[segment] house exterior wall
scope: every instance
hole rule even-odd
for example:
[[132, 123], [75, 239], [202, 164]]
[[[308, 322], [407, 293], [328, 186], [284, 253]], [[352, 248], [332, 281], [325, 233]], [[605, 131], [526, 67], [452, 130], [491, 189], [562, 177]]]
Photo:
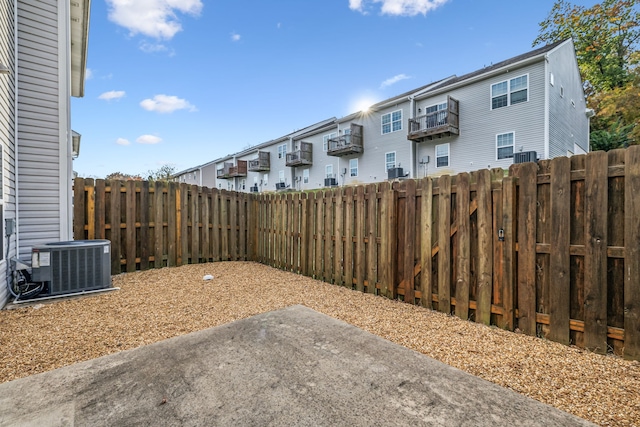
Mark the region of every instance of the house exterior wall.
[[[583, 152], [589, 152], [589, 120], [586, 114], [587, 107], [580, 74], [574, 53], [574, 44], [569, 41], [549, 52], [547, 83], [549, 99], [549, 158], [574, 154], [579, 154], [573, 144], [578, 145]], [[550, 84], [553, 78], [553, 85]]]
[[18, 4], [18, 36], [17, 40], [18, 62], [18, 144], [17, 161], [19, 170], [18, 181], [19, 198], [18, 203], [20, 255], [28, 256], [33, 245], [54, 241], [71, 239], [71, 138], [69, 104], [70, 91], [69, 87], [68, 30], [68, 3], [61, 0], [20, 0]]
[[[4, 306], [10, 296], [7, 287], [11, 277], [9, 273], [11, 268], [10, 261], [16, 254], [16, 233], [6, 237], [5, 228], [5, 219], [16, 219], [15, 153], [15, 139], [16, 135], [15, 114], [16, 109], [15, 72], [0, 76], [0, 143], [1, 155], [0, 162], [1, 174], [0, 197], [1, 201], [0, 208], [2, 214], [0, 218], [0, 242], [2, 255], [0, 259], [0, 283], [5, 284], [0, 286], [0, 307]], [[15, 70], [16, 57], [15, 52], [15, 11], [13, 2], [1, 2], [0, 7], [0, 62], [5, 65], [11, 70]]]
[[[514, 132], [514, 151], [534, 151], [543, 155], [545, 138], [544, 129], [545, 88], [544, 60], [536, 63], [504, 72], [459, 88], [416, 102], [416, 107], [425, 111], [426, 107], [447, 101], [447, 94], [459, 101], [459, 135], [417, 143], [417, 176], [451, 174], [487, 168], [500, 167], [506, 169], [514, 162], [511, 158], [501, 159], [497, 158], [496, 139], [498, 134]], [[493, 109], [491, 103], [491, 88], [494, 84], [524, 75], [528, 76], [528, 101]], [[436, 167], [435, 145], [449, 143], [449, 167]], [[429, 156], [429, 162], [420, 164], [420, 160]]]

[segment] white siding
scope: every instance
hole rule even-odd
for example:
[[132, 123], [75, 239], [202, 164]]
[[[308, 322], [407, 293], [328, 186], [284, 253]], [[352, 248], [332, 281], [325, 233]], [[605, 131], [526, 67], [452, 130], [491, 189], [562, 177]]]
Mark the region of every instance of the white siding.
[[0, 187], [2, 194], [2, 208], [3, 217], [0, 223], [0, 241], [3, 256], [0, 262], [0, 308], [4, 306], [8, 299], [9, 293], [7, 288], [10, 278], [7, 273], [10, 266], [10, 259], [16, 255], [16, 234], [5, 238], [5, 219], [16, 218], [15, 201], [16, 197], [15, 174], [15, 137], [16, 133], [15, 118], [15, 102], [16, 98], [15, 89], [15, 63], [16, 59], [14, 41], [15, 26], [13, 2], [9, 1], [0, 3], [0, 62], [5, 65], [11, 70], [10, 74], [0, 75], [0, 147], [3, 161], [1, 165], [3, 178]]
[[62, 1], [50, 0], [20, 0], [18, 4], [18, 147], [17, 159], [19, 171], [18, 188], [20, 195], [18, 202], [20, 249], [21, 256], [27, 256], [32, 245], [53, 241], [69, 239], [70, 210], [67, 205], [71, 182], [67, 178], [68, 161], [67, 156], [69, 142], [68, 115], [69, 94], [66, 83], [67, 51], [61, 47], [67, 44], [66, 31], [58, 29], [64, 26], [66, 7]]

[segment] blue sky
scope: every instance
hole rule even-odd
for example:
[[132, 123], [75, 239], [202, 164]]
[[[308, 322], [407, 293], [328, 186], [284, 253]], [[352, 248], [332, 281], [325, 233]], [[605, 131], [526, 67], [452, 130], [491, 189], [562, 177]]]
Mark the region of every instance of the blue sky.
[[[73, 164], [80, 176], [101, 178], [115, 171], [143, 176], [167, 163], [180, 171], [267, 141], [328, 118], [345, 116], [368, 105], [454, 74], [460, 75], [531, 50], [531, 45], [554, 2], [550, 0], [226, 0], [92, 0], [85, 97], [72, 99], [72, 128], [82, 135], [80, 156]], [[591, 7], [596, 1], [573, 1]]]

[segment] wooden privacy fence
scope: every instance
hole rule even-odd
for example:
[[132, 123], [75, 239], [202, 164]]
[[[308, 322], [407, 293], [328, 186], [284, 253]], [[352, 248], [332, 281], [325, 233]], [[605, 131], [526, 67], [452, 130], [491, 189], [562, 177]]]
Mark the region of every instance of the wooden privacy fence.
[[112, 240], [116, 272], [205, 261], [241, 259], [253, 260], [339, 285], [409, 302], [478, 322], [577, 345], [601, 353], [609, 351], [640, 360], [640, 195], [640, 146], [632, 148], [512, 166], [506, 175], [500, 168], [448, 176], [304, 192], [249, 195], [176, 184], [150, 186], [142, 182], [110, 182], [76, 179], [75, 238], [106, 238]]

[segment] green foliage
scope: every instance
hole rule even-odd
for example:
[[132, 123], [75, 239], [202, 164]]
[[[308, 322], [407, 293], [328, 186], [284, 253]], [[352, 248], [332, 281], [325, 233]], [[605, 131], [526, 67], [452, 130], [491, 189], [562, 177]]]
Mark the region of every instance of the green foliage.
[[174, 166], [166, 164], [155, 170], [149, 170], [147, 173], [148, 177], [148, 181], [152, 182], [155, 181], [162, 181], [167, 182], [172, 181], [172, 178], [176, 171]]
[[125, 181], [128, 180], [132, 180], [141, 181], [142, 177], [139, 175], [134, 175], [118, 172], [114, 172], [109, 174], [104, 178], [107, 180], [121, 180]]
[[624, 86], [628, 81], [630, 72], [640, 59], [637, 52], [637, 44], [640, 38], [640, 13], [638, 9], [638, 0], [606, 0], [589, 8], [579, 6], [563, 0], [556, 0], [546, 20], [540, 23], [540, 32], [533, 45], [551, 43], [573, 37], [580, 70], [585, 81], [585, 90], [588, 95]]
[[624, 125], [617, 123], [612, 125], [609, 129], [596, 130], [592, 132], [591, 131], [590, 140], [591, 151], [596, 151], [600, 150], [607, 151], [618, 148], [624, 148], [629, 146], [632, 141], [630, 139], [630, 133], [634, 125]]

